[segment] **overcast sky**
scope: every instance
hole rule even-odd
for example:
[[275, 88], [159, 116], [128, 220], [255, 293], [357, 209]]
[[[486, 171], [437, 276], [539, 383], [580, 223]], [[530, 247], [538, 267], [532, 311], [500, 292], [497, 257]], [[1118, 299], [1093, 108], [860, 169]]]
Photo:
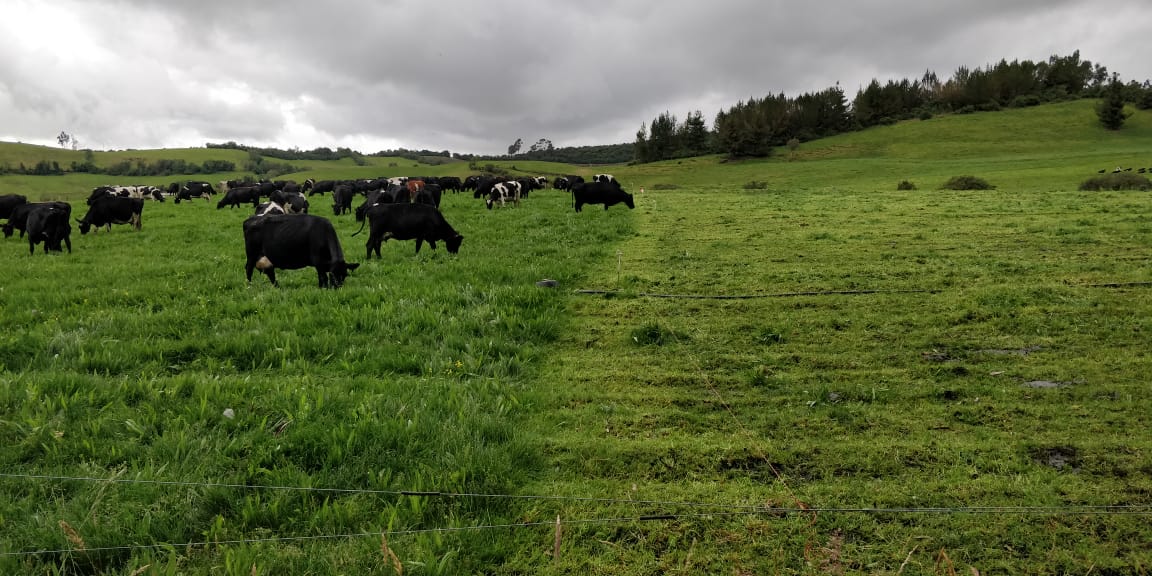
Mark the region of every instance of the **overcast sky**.
[[1079, 50], [1082, 58], [1104, 65], [1127, 81], [1152, 79], [1152, 9], [1147, 0], [480, 0], [170, 0], [3, 0], [0, 4], [0, 140], [54, 145], [62, 129], [93, 149], [184, 147], [229, 141], [282, 148], [349, 147], [367, 153], [399, 147], [501, 154], [519, 137], [527, 147], [541, 137], [564, 146], [631, 142], [640, 125], [667, 109], [681, 119], [691, 110], [701, 110], [710, 124], [716, 112], [750, 96], [822, 90], [839, 82], [850, 100], [870, 79], [918, 78], [928, 68], [947, 79], [959, 65], [982, 66], [1006, 58], [1038, 61]]

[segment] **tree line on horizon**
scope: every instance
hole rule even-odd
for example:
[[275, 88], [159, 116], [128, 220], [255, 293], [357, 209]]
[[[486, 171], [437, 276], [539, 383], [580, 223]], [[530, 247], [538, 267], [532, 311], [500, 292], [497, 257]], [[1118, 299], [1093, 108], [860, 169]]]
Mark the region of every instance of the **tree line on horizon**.
[[944, 82], [930, 69], [919, 79], [890, 80], [882, 85], [876, 78], [859, 90], [850, 103], [840, 85], [790, 98], [782, 93], [744, 100], [717, 114], [711, 130], [704, 127], [700, 111], [691, 112], [682, 123], [666, 111], [639, 128], [634, 145], [634, 162], [645, 163], [718, 152], [733, 157], [766, 157], [778, 146], [795, 146], [802, 142], [914, 118], [928, 119], [939, 113], [961, 114], [1024, 107], [1079, 98], [1106, 98], [1097, 111], [1103, 126], [1117, 130], [1123, 122], [1123, 103], [1132, 103], [1142, 109], [1152, 108], [1152, 85], [1149, 81], [1122, 83], [1116, 74], [1109, 75], [1107, 68], [1080, 58], [1079, 50], [1068, 56], [1053, 55], [1045, 62], [1006, 60], [981, 68], [960, 67]]

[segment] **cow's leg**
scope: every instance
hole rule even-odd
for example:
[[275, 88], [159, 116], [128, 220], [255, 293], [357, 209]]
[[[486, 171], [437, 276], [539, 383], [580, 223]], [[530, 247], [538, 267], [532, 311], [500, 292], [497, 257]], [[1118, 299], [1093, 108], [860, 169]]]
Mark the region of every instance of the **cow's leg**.
[[255, 261], [248, 259], [245, 265], [245, 273], [247, 282], [250, 284], [251, 282], [253, 270], [255, 269]]
[[68, 252], [70, 255], [72, 252], [72, 247], [69, 235], [65, 235], [64, 237], [63, 235], [63, 241], [66, 246], [67, 246]]
[[421, 237], [417, 237], [416, 240], [416, 248], [415, 252], [418, 254], [421, 248], [423, 242], [423, 238]]
[[317, 266], [316, 268], [318, 275], [319, 288], [326, 288], [330, 286], [330, 280], [328, 271], [321, 266]]
[[275, 272], [275, 268], [269, 267], [263, 270], [263, 271], [267, 276], [273, 286], [278, 287], [278, 283], [276, 279]]

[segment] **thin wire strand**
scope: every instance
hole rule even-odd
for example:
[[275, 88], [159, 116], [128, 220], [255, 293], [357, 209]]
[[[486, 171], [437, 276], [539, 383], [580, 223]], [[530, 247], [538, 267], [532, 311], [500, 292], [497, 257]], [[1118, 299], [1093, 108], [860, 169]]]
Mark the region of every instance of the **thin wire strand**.
[[[957, 514], [1046, 515], [1068, 515], [1070, 509], [1076, 509], [1075, 515], [1152, 515], [1152, 505], [1133, 506], [1029, 507], [913, 508], [769, 508], [736, 512], [688, 514], [658, 514], [627, 517], [599, 518], [562, 521], [562, 525], [579, 525], [703, 519], [757, 515], [783, 515], [821, 513], [918, 514]], [[72, 553], [89, 553], [163, 548], [183, 548], [281, 542], [330, 540], [382, 536], [399, 536], [429, 533], [455, 533], [469, 531], [539, 527], [554, 527], [554, 521], [533, 522], [400, 530], [329, 535], [295, 536], [207, 541], [175, 544], [171, 543], [70, 549], [0, 552], [0, 557], [25, 556]]]

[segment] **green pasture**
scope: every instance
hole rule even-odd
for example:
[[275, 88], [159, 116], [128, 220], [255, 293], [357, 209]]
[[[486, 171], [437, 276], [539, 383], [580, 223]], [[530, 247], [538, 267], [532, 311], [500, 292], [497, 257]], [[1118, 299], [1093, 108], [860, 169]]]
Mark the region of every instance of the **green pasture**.
[[[240, 210], [217, 210], [214, 202], [146, 204], [142, 229], [73, 237], [74, 254], [28, 255], [26, 242], [0, 240], [0, 475], [0, 513], [0, 573], [25, 574], [756, 574], [1142, 574], [1152, 565], [1151, 355], [1152, 197], [1142, 191], [1078, 192], [1077, 185], [1103, 168], [1152, 166], [1150, 115], [1138, 111], [1117, 134], [1096, 127], [1090, 101], [916, 121], [809, 143], [766, 160], [731, 161], [710, 156], [641, 166], [586, 167], [510, 161], [497, 164], [530, 175], [613, 173], [636, 197], [636, 208], [572, 210], [567, 194], [535, 191], [520, 208], [488, 211], [468, 194], [446, 196], [443, 212], [465, 238], [459, 256], [388, 241], [383, 259], [364, 261], [364, 238], [350, 216], [334, 217], [347, 258], [364, 263], [340, 290], [319, 290], [311, 270], [281, 272], [279, 290], [262, 278], [244, 284]], [[0, 190], [66, 198], [82, 213], [86, 182], [79, 177], [3, 177]], [[956, 175], [979, 175], [998, 187], [991, 191], [944, 191], [939, 186]], [[328, 179], [375, 168], [319, 164], [310, 173]], [[420, 174], [467, 174], [466, 164], [419, 168]], [[313, 197], [314, 214], [330, 215], [330, 200]], [[915, 182], [917, 191], [896, 191], [901, 180]], [[535, 286], [544, 277], [559, 281], [556, 289]]]

